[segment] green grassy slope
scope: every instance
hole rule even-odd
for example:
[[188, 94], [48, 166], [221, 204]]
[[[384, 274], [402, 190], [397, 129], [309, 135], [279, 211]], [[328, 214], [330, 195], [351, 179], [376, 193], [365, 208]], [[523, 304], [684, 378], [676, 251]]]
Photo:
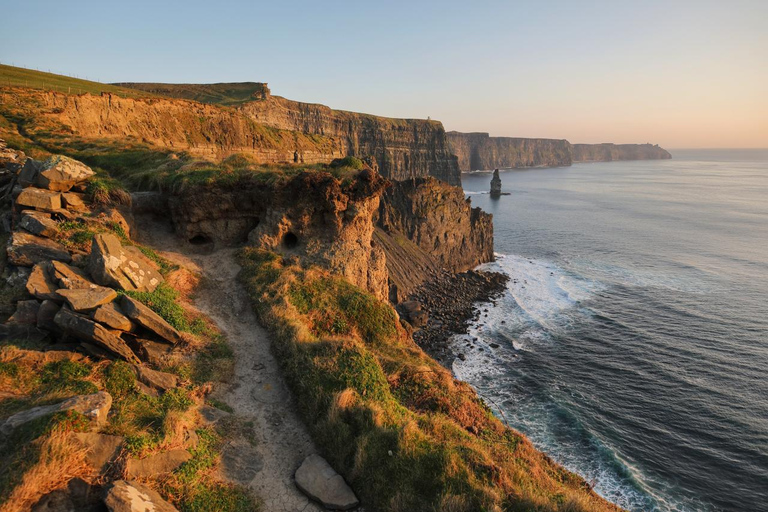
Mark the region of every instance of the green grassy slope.
[[86, 80], [61, 75], [0, 64], [0, 87], [25, 87], [50, 90], [74, 94], [90, 93], [95, 94], [106, 92], [128, 97], [144, 97], [152, 95], [147, 92]]
[[170, 97], [192, 100], [204, 103], [233, 106], [262, 98], [268, 91], [267, 85], [263, 83], [249, 82], [236, 83], [194, 84], [135, 83], [118, 83], [113, 85], [124, 87]]

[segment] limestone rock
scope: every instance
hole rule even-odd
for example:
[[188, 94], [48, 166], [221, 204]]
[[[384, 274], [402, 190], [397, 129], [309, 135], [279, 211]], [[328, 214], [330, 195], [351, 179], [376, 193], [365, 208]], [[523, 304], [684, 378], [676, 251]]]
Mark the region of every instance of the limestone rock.
[[27, 280], [26, 289], [29, 294], [40, 300], [46, 300], [61, 301], [61, 299], [55, 291], [60, 288], [50, 277], [51, 262], [43, 261], [34, 266]]
[[44, 162], [37, 177], [36, 185], [51, 190], [63, 192], [69, 191], [73, 186], [86, 180], [96, 174], [89, 167], [80, 162], [65, 156], [59, 155], [54, 155]]
[[92, 314], [94, 320], [103, 324], [111, 328], [123, 331], [132, 331], [135, 325], [125, 316], [119, 306], [115, 302], [111, 302], [101, 306]]
[[183, 341], [179, 332], [159, 316], [146, 306], [138, 301], [124, 294], [120, 301], [120, 305], [126, 316], [141, 326], [156, 334], [162, 338], [175, 344]]
[[88, 207], [86, 205], [84, 201], [84, 194], [73, 192], [66, 192], [61, 194], [62, 204], [63, 202], [63, 207], [71, 211], [80, 212], [84, 212], [88, 211]]
[[22, 190], [16, 200], [16, 205], [46, 210], [57, 210], [62, 208], [60, 193], [56, 192], [32, 187], [29, 187]]
[[96, 287], [85, 289], [61, 289], [56, 292], [65, 299], [72, 309], [78, 312], [84, 312], [93, 310], [100, 306], [112, 302], [117, 296], [117, 292], [111, 288], [96, 286]]
[[151, 292], [163, 281], [163, 277], [155, 269], [153, 263], [137, 249], [129, 246], [123, 247], [116, 236], [108, 233], [101, 233], [94, 237], [88, 264], [88, 269], [94, 280], [101, 285], [117, 287], [124, 290], [134, 291]]
[[56, 222], [52, 220], [50, 214], [33, 210], [24, 210], [19, 222], [19, 226], [31, 234], [46, 237], [53, 237], [58, 231]]
[[46, 340], [49, 336], [48, 332], [37, 328], [36, 325], [11, 323], [6, 323], [4, 324], [0, 324], [0, 341], [27, 342], [31, 344], [37, 344]]
[[501, 191], [502, 185], [498, 169], [495, 169], [493, 175], [490, 186], [490, 196], [493, 198], [498, 198], [502, 195]]
[[305, 459], [295, 474], [296, 486], [309, 497], [322, 503], [325, 507], [336, 510], [349, 510], [359, 506], [359, 501], [351, 489], [340, 475], [319, 455], [313, 454]]
[[54, 331], [58, 328], [54, 320], [56, 315], [62, 306], [51, 300], [44, 300], [41, 304], [38, 311], [36, 323], [38, 328], [50, 331]]
[[84, 341], [96, 344], [121, 357], [129, 362], [136, 363], [140, 362], [136, 356], [122, 339], [99, 324], [82, 315], [76, 313], [66, 308], [62, 308], [55, 317], [54, 321], [64, 332]]
[[155, 390], [163, 392], [176, 387], [178, 383], [178, 378], [172, 374], [151, 369], [147, 367], [138, 365], [134, 365], [132, 368], [138, 381]]
[[40, 302], [34, 300], [28, 300], [18, 301], [16, 311], [8, 320], [8, 322], [22, 324], [36, 325], [38, 313], [40, 306]]
[[120, 480], [114, 482], [107, 491], [104, 502], [110, 512], [179, 512], [176, 508], [165, 500], [155, 491], [137, 482]]
[[85, 272], [78, 268], [58, 261], [53, 261], [51, 264], [51, 274], [54, 281], [58, 282], [60, 288], [71, 289], [82, 289], [95, 288], [98, 286], [91, 282]]
[[134, 221], [133, 214], [130, 208], [123, 206], [108, 208], [98, 213], [97, 218], [105, 223], [120, 226], [125, 234], [126, 237], [130, 239], [132, 234]]
[[18, 231], [13, 233], [9, 240], [7, 249], [9, 262], [15, 265], [31, 267], [37, 263], [47, 260], [57, 260], [67, 262], [71, 261], [71, 255], [63, 246], [49, 239]]
[[193, 456], [186, 450], [182, 449], [175, 449], [164, 452], [142, 459], [131, 458], [126, 461], [125, 472], [126, 476], [130, 478], [143, 478], [164, 475], [172, 472]]
[[73, 437], [79, 444], [87, 449], [86, 457], [86, 461], [94, 470], [94, 474], [103, 474], [107, 469], [109, 464], [115, 460], [119, 453], [124, 440], [121, 436], [108, 435], [96, 433], [74, 433]]
[[153, 340], [142, 338], [136, 338], [135, 343], [138, 348], [137, 351], [141, 359], [153, 365], [161, 365], [167, 362], [173, 350], [172, 346]]
[[28, 158], [20, 172], [18, 178], [18, 183], [23, 187], [29, 187], [35, 184], [40, 171], [42, 169], [43, 163], [32, 158]]
[[112, 404], [112, 398], [109, 393], [102, 391], [93, 394], [76, 396], [59, 403], [36, 407], [22, 411], [7, 418], [0, 426], [0, 434], [8, 435], [17, 427], [48, 414], [64, 411], [73, 410], [82, 414], [90, 420], [95, 428], [103, 427], [106, 423], [108, 414]]

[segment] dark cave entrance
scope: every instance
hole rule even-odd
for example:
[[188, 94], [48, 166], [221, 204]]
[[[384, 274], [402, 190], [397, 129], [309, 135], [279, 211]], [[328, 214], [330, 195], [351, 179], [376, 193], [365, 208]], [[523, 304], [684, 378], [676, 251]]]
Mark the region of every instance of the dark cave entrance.
[[298, 237], [293, 233], [288, 231], [283, 237], [283, 244], [285, 248], [290, 249], [295, 248], [298, 244]]
[[190, 244], [197, 246], [201, 246], [206, 245], [213, 244], [212, 238], [206, 235], [199, 234], [194, 236], [188, 240]]

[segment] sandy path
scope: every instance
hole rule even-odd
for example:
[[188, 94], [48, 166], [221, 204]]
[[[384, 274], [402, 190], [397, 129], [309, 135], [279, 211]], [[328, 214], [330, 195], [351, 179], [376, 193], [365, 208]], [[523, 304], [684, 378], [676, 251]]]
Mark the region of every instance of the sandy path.
[[178, 242], [170, 225], [159, 224], [146, 218], [138, 220], [141, 241], [163, 252], [166, 257], [202, 274], [201, 283], [195, 294], [193, 305], [213, 319], [226, 336], [235, 354], [235, 371], [231, 382], [220, 385], [213, 395], [231, 406], [237, 416], [253, 423], [257, 442], [255, 449], [243, 447], [255, 451], [249, 456], [250, 470], [256, 474], [245, 482], [264, 502], [263, 512], [318, 511], [322, 509], [299, 491], [293, 481], [293, 474], [305, 457], [316, 450], [297, 412], [276, 360], [270, 351], [268, 334], [258, 323], [245, 291], [236, 278], [240, 269], [234, 258], [235, 249], [224, 249], [208, 254], [197, 254], [191, 251], [192, 247]]

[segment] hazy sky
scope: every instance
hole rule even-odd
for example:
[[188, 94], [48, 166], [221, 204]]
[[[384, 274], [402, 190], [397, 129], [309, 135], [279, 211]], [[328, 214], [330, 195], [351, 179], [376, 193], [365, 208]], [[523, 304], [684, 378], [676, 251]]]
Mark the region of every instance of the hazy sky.
[[274, 94], [343, 109], [389, 116], [439, 119], [448, 130], [487, 131], [493, 135], [562, 138], [575, 142], [655, 142], [667, 147], [768, 147], [768, 0], [738, 1], [489, 1], [239, 1], [74, 1], [0, 0], [3, 21], [0, 36], [0, 62], [107, 81], [209, 82], [267, 81]]

